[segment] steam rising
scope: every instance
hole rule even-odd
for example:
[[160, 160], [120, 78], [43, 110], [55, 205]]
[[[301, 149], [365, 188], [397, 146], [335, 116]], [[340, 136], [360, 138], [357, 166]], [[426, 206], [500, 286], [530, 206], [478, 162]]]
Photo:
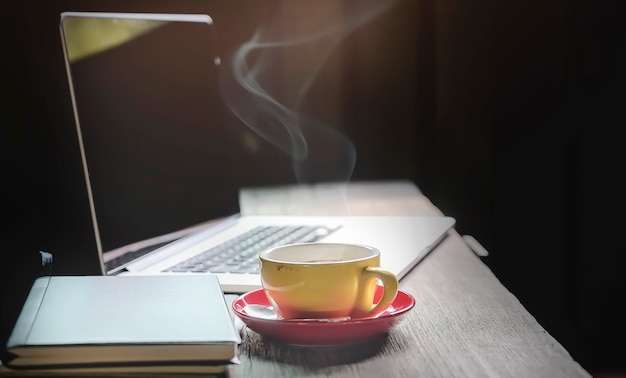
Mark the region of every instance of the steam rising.
[[231, 111], [260, 136], [293, 158], [294, 171], [299, 182], [324, 181], [348, 181], [352, 174], [356, 159], [356, 151], [351, 141], [337, 129], [314, 119], [304, 117], [300, 112], [302, 101], [314, 82], [323, 63], [330, 53], [339, 46], [345, 37], [395, 4], [398, 0], [325, 0], [299, 2], [284, 1], [270, 22], [260, 26], [250, 40], [243, 44], [234, 52], [222, 73], [222, 94]]

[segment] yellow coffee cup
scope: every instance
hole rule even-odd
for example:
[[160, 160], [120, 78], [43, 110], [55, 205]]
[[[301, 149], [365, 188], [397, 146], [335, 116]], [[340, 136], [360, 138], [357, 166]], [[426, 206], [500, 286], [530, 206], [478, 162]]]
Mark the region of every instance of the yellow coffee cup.
[[[304, 243], [279, 246], [260, 253], [260, 270], [263, 288], [269, 301], [279, 316], [286, 319], [293, 318], [320, 318], [327, 319], [348, 317], [357, 318], [375, 315], [387, 309], [394, 300], [398, 290], [398, 281], [395, 274], [380, 268], [380, 251], [371, 246], [337, 243]], [[378, 302], [374, 304], [374, 295], [379, 284], [383, 285], [383, 294]]]

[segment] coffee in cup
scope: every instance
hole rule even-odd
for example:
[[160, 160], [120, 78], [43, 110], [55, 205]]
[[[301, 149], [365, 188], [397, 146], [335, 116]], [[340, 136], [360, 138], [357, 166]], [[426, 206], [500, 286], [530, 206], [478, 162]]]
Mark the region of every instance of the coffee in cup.
[[[387, 309], [395, 298], [398, 288], [398, 281], [395, 274], [380, 268], [380, 252], [376, 248], [364, 245], [337, 243], [304, 243], [279, 246], [260, 253], [260, 270], [263, 288], [270, 303], [279, 316], [286, 319], [294, 318], [323, 319], [343, 318], [347, 317], [354, 318], [373, 316]], [[374, 296], [379, 285], [383, 285], [383, 294], [378, 302], [374, 304]]]

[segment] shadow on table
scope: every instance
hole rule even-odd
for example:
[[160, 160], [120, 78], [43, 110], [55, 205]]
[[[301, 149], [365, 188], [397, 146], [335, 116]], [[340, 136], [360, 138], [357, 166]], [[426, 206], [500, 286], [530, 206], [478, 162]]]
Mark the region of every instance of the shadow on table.
[[255, 357], [287, 364], [303, 366], [314, 368], [322, 368], [330, 366], [354, 363], [366, 359], [382, 352], [389, 343], [389, 335], [385, 334], [380, 337], [357, 344], [338, 346], [318, 347], [320, 346], [296, 346], [284, 344], [252, 331], [248, 331], [243, 334], [244, 341], [240, 347], [239, 353], [251, 357]]

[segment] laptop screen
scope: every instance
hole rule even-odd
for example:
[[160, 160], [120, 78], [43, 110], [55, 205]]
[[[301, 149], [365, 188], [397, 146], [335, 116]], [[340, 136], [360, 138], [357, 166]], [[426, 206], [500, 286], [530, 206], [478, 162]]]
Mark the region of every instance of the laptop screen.
[[102, 252], [186, 228], [211, 219], [238, 213], [238, 189], [245, 186], [284, 183], [291, 181], [290, 159], [255, 135], [229, 111], [221, 98], [218, 83], [220, 65], [215, 28], [211, 19], [206, 15], [167, 16], [63, 13], [61, 27], [85, 171], [88, 181], [92, 211]]

